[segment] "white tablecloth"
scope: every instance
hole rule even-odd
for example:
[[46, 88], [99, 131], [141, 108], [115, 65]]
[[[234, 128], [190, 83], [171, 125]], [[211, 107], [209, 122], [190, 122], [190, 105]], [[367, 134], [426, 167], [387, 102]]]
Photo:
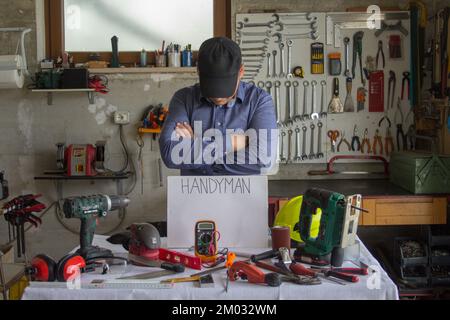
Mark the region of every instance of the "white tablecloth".
[[[379, 271], [370, 276], [360, 276], [359, 283], [349, 283], [341, 285], [323, 279], [321, 285], [306, 286], [284, 283], [279, 287], [274, 288], [262, 285], [249, 284], [245, 281], [230, 282], [228, 292], [225, 291], [226, 275], [225, 271], [213, 273], [215, 283], [213, 288], [198, 288], [192, 283], [178, 283], [171, 289], [151, 289], [147, 290], [125, 289], [82, 289], [74, 290], [55, 288], [34, 288], [28, 287], [25, 291], [22, 300], [50, 300], [54, 299], [63, 300], [336, 300], [398, 300], [398, 290], [396, 286], [365, 246], [361, 243], [360, 261]], [[82, 283], [88, 283], [96, 279], [110, 279], [161, 269], [151, 268], [145, 268], [129, 265], [125, 268], [119, 268], [126, 273], [101, 275], [98, 272], [83, 274], [81, 279]], [[93, 244], [112, 249], [115, 253], [124, 253], [122, 246], [112, 246], [105, 241], [105, 237], [96, 236]], [[188, 276], [199, 271], [186, 268], [185, 274], [177, 274], [176, 277]], [[261, 253], [265, 250], [249, 250], [239, 249], [239, 252]], [[352, 263], [346, 262], [343, 266], [355, 267]]]

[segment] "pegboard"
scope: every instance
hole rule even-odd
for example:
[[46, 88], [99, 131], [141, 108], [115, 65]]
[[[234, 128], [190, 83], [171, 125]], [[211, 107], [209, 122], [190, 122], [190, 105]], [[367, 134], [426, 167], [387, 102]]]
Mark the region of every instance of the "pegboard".
[[[356, 63], [356, 76], [352, 81], [352, 97], [356, 112], [330, 113], [325, 117], [313, 120], [299, 119], [292, 124], [280, 127], [280, 138], [284, 147], [283, 154], [279, 156], [284, 162], [303, 163], [325, 163], [337, 155], [362, 155], [361, 151], [347, 151], [347, 146], [343, 142], [340, 152], [332, 152], [332, 144], [327, 134], [329, 130], [337, 130], [344, 134], [347, 141], [351, 144], [355, 125], [357, 126], [357, 135], [362, 143], [364, 132], [367, 128], [371, 147], [373, 149], [375, 131], [379, 128], [379, 134], [382, 139], [383, 150], [382, 156], [389, 160], [385, 152], [385, 137], [387, 133], [387, 122], [383, 121], [379, 127], [380, 121], [386, 114], [391, 122], [391, 133], [395, 150], [399, 150], [396, 139], [396, 124], [394, 118], [397, 111], [397, 102], [402, 93], [403, 73], [410, 71], [410, 27], [409, 18], [401, 20], [407, 36], [398, 31], [385, 31], [377, 37], [374, 30], [367, 28], [351, 29], [341, 28], [336, 40], [327, 26], [328, 15], [337, 20], [339, 16], [347, 17], [354, 13], [331, 13], [308, 13], [310, 20], [306, 20], [307, 13], [278, 13], [279, 21], [288, 24], [311, 22], [316, 19], [316, 39], [293, 39], [291, 59], [291, 68], [302, 66], [304, 78], [281, 76], [273, 77], [273, 51], [277, 51], [276, 64], [277, 73], [280, 74], [280, 48], [275, 33], [282, 33], [284, 46], [284, 63], [287, 70], [287, 36], [294, 34], [305, 33], [311, 30], [308, 26], [284, 26], [274, 23], [277, 19], [271, 14], [237, 14], [236, 19], [236, 40], [245, 54], [259, 54], [264, 52], [259, 50], [250, 51], [246, 49], [267, 46], [265, 54], [270, 53], [271, 64], [270, 71], [266, 56], [253, 57], [243, 57], [245, 66], [249, 69], [261, 64], [259, 72], [245, 79], [266, 90], [275, 98], [275, 82], [280, 81], [280, 120], [287, 120], [287, 93], [286, 82], [291, 84], [292, 101], [297, 100], [297, 109], [294, 114], [303, 114], [304, 105], [304, 82], [308, 81], [307, 94], [307, 113], [312, 114], [312, 81], [317, 82], [315, 100], [317, 113], [321, 112], [321, 82], [326, 81], [324, 111], [328, 111], [328, 106], [333, 94], [333, 80], [337, 77], [339, 81], [339, 96], [343, 105], [346, 98], [345, 53], [343, 38], [350, 37], [349, 52], [349, 67], [352, 74], [353, 52], [353, 37], [356, 32], [363, 31], [362, 64], [365, 69], [368, 55], [376, 60], [379, 40], [383, 41], [383, 50], [385, 57], [385, 67], [381, 68], [381, 55], [379, 62], [379, 69], [384, 71], [384, 112], [369, 112], [369, 81], [365, 79], [365, 85], [361, 82], [359, 62]], [[308, 157], [311, 152], [311, 125], [315, 125], [313, 153], [318, 154], [318, 123], [322, 124], [320, 147], [324, 157], [320, 158], [294, 159], [296, 152], [296, 128], [300, 129], [299, 154], [305, 149]], [[324, 74], [311, 74], [311, 44], [317, 42], [324, 43]], [[404, 100], [399, 101], [403, 116], [403, 130], [405, 134], [414, 120], [405, 84]], [[333, 76], [328, 73], [328, 53], [341, 53], [342, 71], [339, 76]], [[389, 40], [391, 35], [399, 35], [401, 40], [402, 57], [398, 59], [390, 59]], [[388, 110], [388, 100], [389, 74], [391, 70], [396, 73], [396, 81], [393, 108]], [[357, 92], [360, 87], [367, 89], [364, 110], [357, 112]], [[288, 157], [289, 131], [293, 131], [290, 142], [291, 158]], [[391, 25], [396, 23], [400, 20], [385, 20], [386, 24]], [[248, 41], [263, 41], [267, 38], [266, 43], [244, 43]], [[248, 24], [261, 24], [261, 26], [248, 27]], [[400, 123], [401, 114], [397, 113], [398, 123]], [[248, 32], [261, 34], [259, 35], [247, 35]], [[336, 141], [335, 149], [340, 141], [340, 136]], [[297, 86], [297, 92], [294, 92], [294, 82]], [[408, 17], [409, 12], [400, 12]], [[269, 90], [267, 86], [269, 82], [272, 86]]]

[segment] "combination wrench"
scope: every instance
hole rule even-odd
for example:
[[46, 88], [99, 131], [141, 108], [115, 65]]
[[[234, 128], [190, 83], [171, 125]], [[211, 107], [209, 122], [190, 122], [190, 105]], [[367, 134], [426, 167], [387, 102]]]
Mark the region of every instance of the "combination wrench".
[[272, 32], [273, 31], [269, 30], [265, 32], [245, 32], [237, 31], [236, 34], [238, 38], [241, 38], [243, 36], [264, 36], [268, 38], [271, 36]]
[[273, 50], [272, 52], [273, 62], [273, 66], [272, 77], [277, 77], [276, 62], [277, 50]]
[[304, 89], [303, 106], [302, 122], [303, 121], [305, 121], [309, 119], [309, 115], [307, 111], [308, 97], [308, 90], [309, 82], [305, 80], [303, 83]]
[[266, 52], [268, 47], [267, 46], [263, 46], [261, 47], [255, 47], [245, 48], [241, 48], [241, 50], [242, 52], [247, 51], [261, 51]]
[[310, 153], [308, 157], [309, 160], [312, 160], [316, 158], [316, 155], [314, 151], [314, 139], [315, 125], [313, 124], [311, 124], [310, 129], [311, 127], [311, 132], [310, 149]]
[[325, 80], [322, 80], [321, 83], [321, 88], [322, 86], [321, 93], [321, 107], [320, 118], [324, 118], [327, 117], [327, 113], [325, 110], [326, 97], [327, 83]]
[[271, 29], [275, 26], [275, 22], [273, 21], [269, 21], [271, 22], [263, 23], [248, 23], [238, 22], [236, 27], [239, 31], [240, 30], [244, 28], [262, 27], [266, 27], [270, 29]]
[[292, 147], [291, 149], [292, 144], [292, 140], [293, 130], [289, 129], [288, 132], [288, 149], [287, 162], [290, 163], [291, 163], [293, 159], [292, 158], [292, 151], [291, 153]]
[[350, 39], [347, 37], [345, 37], [343, 41], [344, 41], [345, 49], [345, 69], [344, 74], [347, 78], [351, 76], [350, 74], [349, 63], [349, 47]]
[[308, 157], [306, 153], [306, 138], [307, 128], [304, 124], [302, 127], [303, 134], [302, 147], [302, 154], [301, 158], [303, 161], [308, 159]]
[[288, 50], [287, 51], [287, 78], [291, 78], [293, 77], [292, 70], [292, 50], [293, 42], [292, 40], [288, 40], [287, 43]]
[[285, 47], [284, 43], [280, 43], [279, 45], [280, 53], [280, 72], [279, 77], [284, 78], [286, 75], [285, 70], [284, 55]]
[[271, 77], [271, 73], [270, 75], [271, 69], [271, 54], [269, 51], [267, 54], [267, 73], [266, 77], [269, 78]]
[[278, 22], [280, 21], [280, 18], [285, 19], [295, 19], [297, 20], [303, 17], [308, 21], [315, 20], [317, 20], [317, 17], [312, 17], [311, 13], [307, 13], [289, 14], [282, 15], [275, 13], [271, 16], [276, 20], [273, 21]]
[[319, 113], [316, 112], [316, 93], [317, 81], [313, 80], [311, 83], [312, 91], [312, 98], [311, 105], [312, 105], [311, 109], [311, 113], [310, 117], [312, 121], [313, 120], [319, 119]]
[[275, 87], [275, 103], [276, 115], [277, 125], [279, 128], [284, 126], [283, 125], [281, 122], [281, 115], [280, 96], [280, 91], [281, 83], [280, 81], [276, 81], [274, 85]]
[[318, 129], [318, 144], [316, 157], [317, 159], [321, 159], [324, 158], [324, 154], [322, 152], [322, 133], [323, 123], [319, 121], [317, 125]]
[[286, 162], [286, 158], [284, 156], [284, 138], [286, 135], [287, 134], [283, 131], [281, 131], [280, 144], [280, 148], [279, 161], [282, 162]]
[[240, 41], [240, 44], [261, 44], [268, 45], [269, 43], [269, 38], [264, 38], [266, 39], [258, 40], [246, 40]]
[[302, 117], [300, 114], [298, 102], [298, 91], [299, 83], [298, 81], [294, 81], [293, 84], [294, 90], [293, 90], [294, 108], [294, 114], [293, 118], [295, 122], [302, 119]]
[[292, 93], [292, 85], [290, 81], [286, 81], [285, 83], [286, 89], [286, 115], [285, 125], [288, 126], [292, 125], [293, 124], [292, 113], [292, 97], [291, 99]]
[[295, 132], [296, 136], [295, 145], [295, 153], [294, 162], [298, 162], [302, 160], [300, 153], [301, 144], [300, 146], [301, 140], [300, 142], [301, 136], [301, 130], [297, 127], [296, 126]]
[[320, 37], [317, 31], [311, 31], [306, 33], [292, 34], [286, 34], [286, 38], [289, 39], [307, 39], [318, 40]]
[[272, 95], [272, 83], [271, 81], [267, 81], [265, 85], [265, 86], [267, 89], [267, 91], [269, 95]]

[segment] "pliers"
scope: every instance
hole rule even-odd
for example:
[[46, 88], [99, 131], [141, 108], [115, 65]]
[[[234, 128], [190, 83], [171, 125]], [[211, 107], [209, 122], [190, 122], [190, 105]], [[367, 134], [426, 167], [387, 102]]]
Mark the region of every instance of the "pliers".
[[389, 127], [388, 126], [386, 130], [385, 145], [385, 152], [386, 156], [390, 156], [394, 148], [393, 140], [391, 132], [391, 128]]
[[352, 146], [351, 144], [352, 150], [353, 151], [360, 151], [361, 147], [361, 144], [359, 136], [357, 134], [357, 125], [355, 125], [354, 128], [352, 140]]
[[377, 144], [379, 147], [379, 152], [382, 156], [383, 152], [383, 145], [381, 136], [379, 134], [379, 129], [376, 129], [374, 137], [373, 148], [373, 152], [376, 156], [377, 154]]
[[356, 77], [356, 63], [357, 57], [359, 60], [361, 81], [364, 87], [365, 85], [365, 80], [363, 72], [362, 59], [362, 40], [364, 35], [364, 31], [359, 31], [354, 34], [353, 39], [353, 46], [354, 44], [353, 51], [352, 74], [354, 80]]
[[351, 151], [352, 149], [350, 144], [345, 137], [345, 131], [341, 131], [341, 139], [337, 147], [337, 151], [339, 154], [342, 143], [345, 143], [347, 145], [348, 149], [348, 151]]
[[388, 92], [388, 103], [387, 110], [392, 109], [393, 109], [394, 99], [396, 88], [396, 75], [394, 71], [390, 70], [389, 73]]
[[385, 55], [383, 49], [383, 42], [384, 41], [380, 40], [378, 42], [378, 51], [376, 57], [376, 68], [378, 71], [379, 59], [381, 55], [382, 61], [382, 67], [384, 70], [385, 66]]
[[[397, 144], [397, 150], [399, 151], [401, 150], [400, 145], [401, 145], [403, 150], [407, 150], [407, 137], [404, 132], [403, 130], [404, 116], [401, 107], [401, 100], [402, 99], [398, 98], [397, 109], [394, 118], [394, 123], [396, 124], [397, 130], [396, 136]], [[399, 116], [400, 118], [400, 123], [398, 120], [397, 122]]]
[[372, 153], [370, 141], [368, 137], [368, 129], [366, 128], [364, 132], [364, 134], [361, 146], [361, 153], [366, 153], [365, 150], [365, 145], [367, 145], [367, 153]]

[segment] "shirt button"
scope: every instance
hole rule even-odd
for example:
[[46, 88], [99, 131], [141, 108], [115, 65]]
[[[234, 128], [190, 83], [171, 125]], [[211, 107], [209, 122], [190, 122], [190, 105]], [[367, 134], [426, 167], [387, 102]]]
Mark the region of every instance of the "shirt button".
[[219, 122], [218, 121], [217, 125], [220, 126], [223, 124]]

